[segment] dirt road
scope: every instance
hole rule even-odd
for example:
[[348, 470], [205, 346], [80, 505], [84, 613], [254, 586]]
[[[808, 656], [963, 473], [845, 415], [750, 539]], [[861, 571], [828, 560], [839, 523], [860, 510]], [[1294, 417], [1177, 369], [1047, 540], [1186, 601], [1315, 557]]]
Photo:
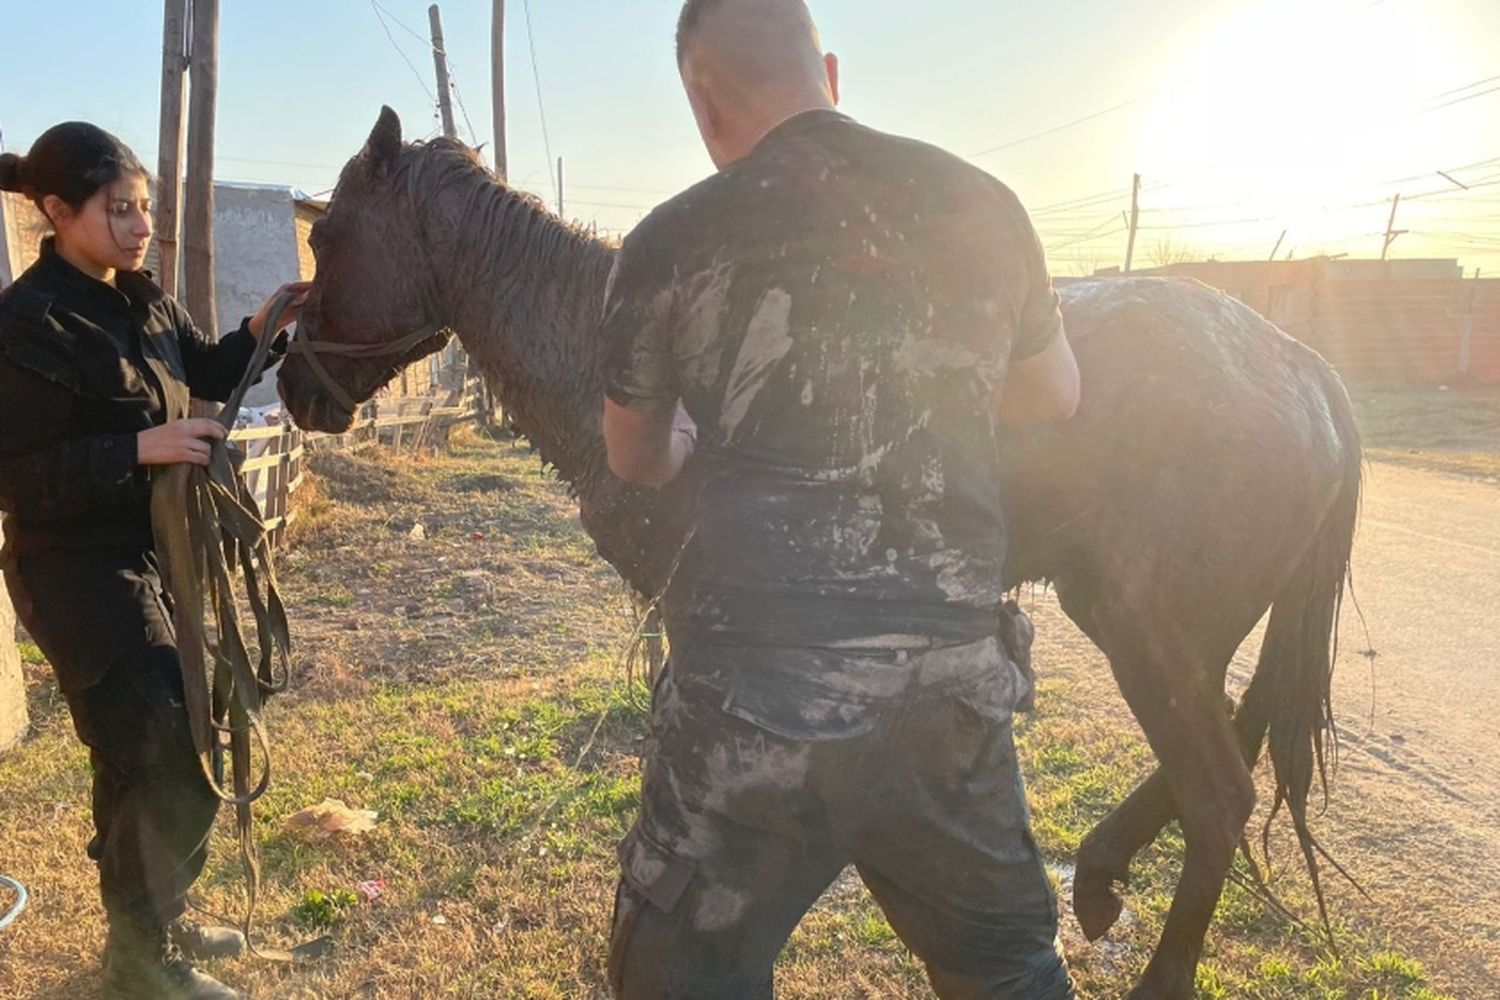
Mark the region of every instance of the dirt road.
[[[1346, 752], [1326, 827], [1369, 890], [1383, 925], [1404, 948], [1422, 959], [1462, 997], [1500, 997], [1500, 487], [1378, 463], [1372, 467], [1354, 562], [1355, 592], [1369, 629], [1368, 644], [1356, 614], [1345, 617], [1335, 703]], [[1372, 661], [1359, 653], [1372, 645], [1377, 654]]]
[[[1388, 937], [1394, 947], [1426, 963], [1436, 984], [1464, 1000], [1500, 997], [1500, 485], [1382, 463], [1371, 466], [1354, 560], [1355, 594], [1369, 633], [1350, 603], [1344, 616], [1334, 694], [1342, 751], [1327, 813], [1316, 827], [1333, 853], [1359, 878], [1374, 901], [1365, 901], [1345, 886], [1332, 886], [1335, 914]], [[1099, 654], [1065, 621], [1050, 600], [1038, 602], [1040, 662], [1088, 699], [1126, 713]], [[1246, 643], [1232, 668], [1232, 685], [1246, 681], [1260, 643], [1258, 634]]]

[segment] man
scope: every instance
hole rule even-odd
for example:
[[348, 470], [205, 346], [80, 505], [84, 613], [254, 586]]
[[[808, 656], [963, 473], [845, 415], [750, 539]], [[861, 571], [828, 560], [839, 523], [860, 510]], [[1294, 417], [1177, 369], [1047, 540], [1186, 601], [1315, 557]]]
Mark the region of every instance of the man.
[[697, 449], [687, 487], [696, 492], [696, 519], [662, 602], [674, 647], [656, 692], [640, 819], [623, 842], [609, 972], [613, 990], [627, 1000], [771, 997], [774, 958], [803, 914], [847, 864], [854, 863], [899, 935], [924, 962], [940, 997], [1059, 1000], [1073, 995], [1056, 943], [1056, 905], [1032, 837], [1011, 737], [1011, 711], [1030, 691], [1023, 669], [1031, 629], [1018, 610], [1006, 610], [1010, 655], [997, 637], [1005, 540], [998, 488], [997, 424], [1068, 418], [1077, 406], [1079, 380], [1037, 238], [1014, 194], [987, 175], [939, 149], [872, 131], [837, 113], [838, 71], [801, 0], [688, 0], [678, 27], [678, 63], [702, 136], [719, 173], [658, 208], [626, 241], [607, 295], [605, 332], [611, 346], [604, 428], [612, 470], [629, 481], [658, 486], [674, 478]]

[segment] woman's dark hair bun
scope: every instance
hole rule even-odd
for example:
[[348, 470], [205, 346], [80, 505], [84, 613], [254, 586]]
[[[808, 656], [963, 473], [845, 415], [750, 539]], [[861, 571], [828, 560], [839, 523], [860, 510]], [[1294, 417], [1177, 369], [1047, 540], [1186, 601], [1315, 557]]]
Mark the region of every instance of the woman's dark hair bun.
[[22, 177], [24, 165], [24, 161], [22, 157], [14, 153], [0, 154], [0, 191], [18, 192], [22, 190]]

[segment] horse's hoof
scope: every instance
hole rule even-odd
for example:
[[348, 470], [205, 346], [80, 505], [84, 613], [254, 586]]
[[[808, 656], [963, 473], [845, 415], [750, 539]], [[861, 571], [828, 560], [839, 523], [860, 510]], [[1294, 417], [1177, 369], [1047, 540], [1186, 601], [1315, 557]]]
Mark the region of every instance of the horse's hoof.
[[1196, 992], [1190, 982], [1184, 983], [1179, 977], [1154, 977], [1149, 969], [1141, 982], [1127, 995], [1126, 1000], [1193, 1000]]
[[1073, 907], [1075, 916], [1087, 939], [1092, 942], [1103, 936], [1117, 921], [1123, 911], [1123, 902], [1109, 879], [1089, 880], [1080, 877], [1075, 880], [1073, 891]]

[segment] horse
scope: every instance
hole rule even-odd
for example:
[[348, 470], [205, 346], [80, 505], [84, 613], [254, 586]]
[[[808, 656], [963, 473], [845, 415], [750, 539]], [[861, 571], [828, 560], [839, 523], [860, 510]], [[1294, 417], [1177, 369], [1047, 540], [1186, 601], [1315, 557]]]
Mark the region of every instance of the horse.
[[[1073, 912], [1088, 938], [1097, 939], [1119, 918], [1131, 859], [1173, 819], [1179, 818], [1187, 852], [1165, 925], [1131, 1000], [1190, 999], [1204, 938], [1256, 799], [1251, 772], [1269, 743], [1277, 807], [1288, 811], [1323, 908], [1316, 843], [1306, 818], [1314, 778], [1327, 779], [1333, 646], [1360, 503], [1363, 452], [1347, 392], [1327, 361], [1242, 304], [1196, 281], [1122, 276], [1059, 283], [1065, 328], [1082, 372], [1082, 404], [1069, 422], [1008, 432], [1002, 446], [1004, 514], [1010, 526], [1005, 585], [1042, 581], [1054, 587], [1062, 609], [1100, 649], [1160, 766], [1088, 834], [1077, 853]], [[598, 333], [604, 288], [618, 248], [548, 212], [540, 201], [493, 178], [472, 150], [451, 139], [406, 144], [397, 115], [384, 108], [364, 147], [343, 169], [328, 210], [310, 233], [318, 270], [289, 356], [279, 371], [280, 388], [299, 426], [337, 432], [350, 426], [356, 408], [408, 364], [439, 349], [452, 331], [487, 379], [510, 421], [567, 483], [599, 553], [641, 595], [658, 595], [692, 519], [690, 496], [681, 482], [657, 491], [629, 486], [609, 474], [601, 430], [604, 346]], [[1269, 608], [1270, 616], [1255, 672], [1237, 706], [1225, 696], [1227, 664]]]

